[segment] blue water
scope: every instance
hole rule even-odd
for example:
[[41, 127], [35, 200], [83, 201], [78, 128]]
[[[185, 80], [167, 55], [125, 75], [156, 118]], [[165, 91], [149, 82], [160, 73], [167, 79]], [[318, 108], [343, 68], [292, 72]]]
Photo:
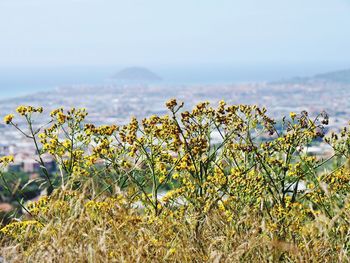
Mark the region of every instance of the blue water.
[[106, 70], [95, 68], [87, 69], [89, 68], [58, 68], [56, 69], [0, 69], [0, 99], [14, 97], [42, 91], [49, 91], [59, 86], [79, 84], [101, 84], [108, 78], [110, 73]]
[[[273, 81], [291, 78], [297, 76], [306, 76], [315, 74], [344, 68], [343, 65], [328, 65], [292, 65], [278, 66], [274, 65], [260, 66], [238, 66], [216, 65], [206, 65], [179, 67], [169, 66], [147, 67], [151, 70], [163, 78], [163, 84], [210, 84], [231, 83], [248, 82]], [[111, 66], [107, 67], [69, 67], [64, 68], [8, 69], [0, 69], [0, 99], [14, 97], [42, 91], [49, 91], [59, 86], [81, 84], [96, 85], [101, 84], [110, 83], [110, 77], [123, 68], [119, 66], [114, 67]]]

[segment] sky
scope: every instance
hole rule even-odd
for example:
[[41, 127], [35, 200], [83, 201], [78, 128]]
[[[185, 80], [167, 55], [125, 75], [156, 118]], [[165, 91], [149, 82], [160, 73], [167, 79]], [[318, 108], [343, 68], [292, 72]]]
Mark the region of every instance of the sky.
[[277, 67], [281, 65], [328, 65], [332, 68], [350, 67], [350, 0], [185, 0], [38, 0], [0, 0], [0, 69], [64, 67], [79, 66], [128, 66], [139, 65], [151, 67], [171, 67], [216, 65], [221, 66], [230, 65], [239, 66], [264, 65]]

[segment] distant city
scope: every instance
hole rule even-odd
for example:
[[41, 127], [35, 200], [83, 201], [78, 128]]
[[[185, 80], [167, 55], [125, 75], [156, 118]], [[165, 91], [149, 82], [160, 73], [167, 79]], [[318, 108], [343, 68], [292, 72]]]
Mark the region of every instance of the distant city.
[[[86, 107], [89, 113], [87, 121], [98, 125], [105, 124], [126, 124], [132, 115], [140, 119], [155, 114], [162, 115], [168, 113], [164, 104], [171, 97], [185, 102], [185, 107], [189, 109], [200, 101], [210, 101], [215, 105], [218, 101], [223, 100], [230, 104], [254, 104], [267, 107], [269, 115], [278, 120], [287, 115], [292, 111], [297, 112], [304, 110], [308, 111], [313, 117], [325, 110], [330, 116], [330, 124], [327, 131], [336, 131], [341, 127], [346, 126], [350, 118], [350, 71], [342, 71], [319, 75], [307, 78], [295, 78], [288, 80], [270, 83], [262, 82], [239, 84], [212, 84], [172, 85], [161, 83], [161, 77], [147, 69], [141, 68], [132, 68], [121, 71], [112, 77], [116, 80], [108, 84], [94, 85], [68, 85], [59, 87], [52, 91], [41, 92], [15, 98], [7, 99], [0, 101], [0, 117], [3, 118], [6, 114], [14, 112], [18, 105], [44, 106], [45, 112], [38, 120], [38, 125], [48, 119], [49, 112], [53, 109], [60, 107], [67, 109], [74, 107]], [[10, 169], [34, 174], [38, 173], [40, 168], [35, 162], [36, 152], [32, 145], [14, 129], [1, 124], [0, 129], [1, 138], [0, 147], [0, 155], [15, 154], [15, 163]], [[321, 144], [314, 147], [312, 151], [326, 153], [327, 145]], [[54, 162], [47, 156], [45, 160], [51, 169], [55, 168]], [[19, 117], [14, 120], [20, 125], [24, 125]]]

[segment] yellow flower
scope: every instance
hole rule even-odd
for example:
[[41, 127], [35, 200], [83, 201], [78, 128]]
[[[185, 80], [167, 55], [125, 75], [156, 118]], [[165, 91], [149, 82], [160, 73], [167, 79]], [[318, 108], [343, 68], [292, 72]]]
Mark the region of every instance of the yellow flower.
[[43, 112], [43, 107], [39, 107], [35, 109], [36, 112], [41, 113]]
[[8, 114], [10, 115], [7, 115], [4, 117], [4, 121], [6, 124], [10, 124], [12, 121], [14, 117], [14, 115], [12, 114]]
[[61, 124], [65, 123], [66, 119], [66, 114], [65, 116], [62, 112], [58, 112], [57, 117], [58, 122]]
[[0, 160], [0, 164], [4, 164], [5, 166], [9, 164], [10, 163], [14, 162], [14, 157], [12, 156], [3, 156], [5, 157], [1, 157]]
[[37, 136], [41, 139], [45, 139], [46, 135], [45, 133], [41, 133]]
[[179, 173], [174, 173], [173, 175], [173, 179], [178, 179], [179, 177]]
[[290, 116], [292, 119], [296, 119], [295, 118], [297, 114], [294, 112], [290, 112]]
[[17, 107], [16, 112], [23, 116], [27, 113], [28, 110], [26, 106], [20, 105], [22, 106]]
[[163, 175], [159, 177], [159, 183], [163, 183], [166, 179], [166, 176]]
[[170, 99], [170, 100], [166, 102], [166, 107], [171, 110], [173, 110], [175, 106], [177, 106], [178, 103], [177, 103], [176, 99]]

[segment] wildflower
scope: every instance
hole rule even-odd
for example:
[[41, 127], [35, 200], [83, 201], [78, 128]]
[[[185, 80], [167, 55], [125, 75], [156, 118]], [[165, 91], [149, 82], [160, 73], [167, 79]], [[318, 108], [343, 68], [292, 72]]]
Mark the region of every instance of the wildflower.
[[290, 116], [292, 120], [293, 119], [294, 120], [297, 114], [294, 112], [290, 112]]
[[67, 116], [62, 113], [63, 112], [58, 112], [57, 115], [57, 119], [59, 123], [60, 124], [61, 124], [65, 123]]
[[52, 117], [56, 116], [58, 112], [62, 112], [62, 109], [60, 108], [58, 109], [54, 109], [56, 110], [51, 111], [50, 116]]
[[166, 176], [163, 175], [159, 177], [159, 182], [160, 184], [164, 182], [166, 180]]
[[16, 112], [23, 116], [28, 112], [28, 108], [26, 106], [20, 105], [22, 106], [17, 107]]
[[26, 220], [28, 221], [15, 222], [11, 223], [0, 229], [0, 232], [5, 235], [10, 236], [19, 240], [23, 240], [24, 236], [28, 229], [31, 229], [30, 234], [30, 236], [33, 236], [35, 232], [43, 227], [43, 225], [39, 222], [35, 220]]
[[3, 156], [5, 157], [1, 157], [0, 160], [0, 164], [2, 164], [6, 166], [7, 165], [10, 163], [14, 162], [14, 157], [12, 156]]
[[10, 115], [7, 115], [4, 117], [4, 121], [6, 124], [10, 124], [12, 121], [14, 117], [14, 115], [12, 114], [8, 114]]
[[170, 110], [174, 110], [174, 109], [177, 105], [177, 100], [175, 99], [171, 99], [167, 102], [166, 103], [166, 107]]

